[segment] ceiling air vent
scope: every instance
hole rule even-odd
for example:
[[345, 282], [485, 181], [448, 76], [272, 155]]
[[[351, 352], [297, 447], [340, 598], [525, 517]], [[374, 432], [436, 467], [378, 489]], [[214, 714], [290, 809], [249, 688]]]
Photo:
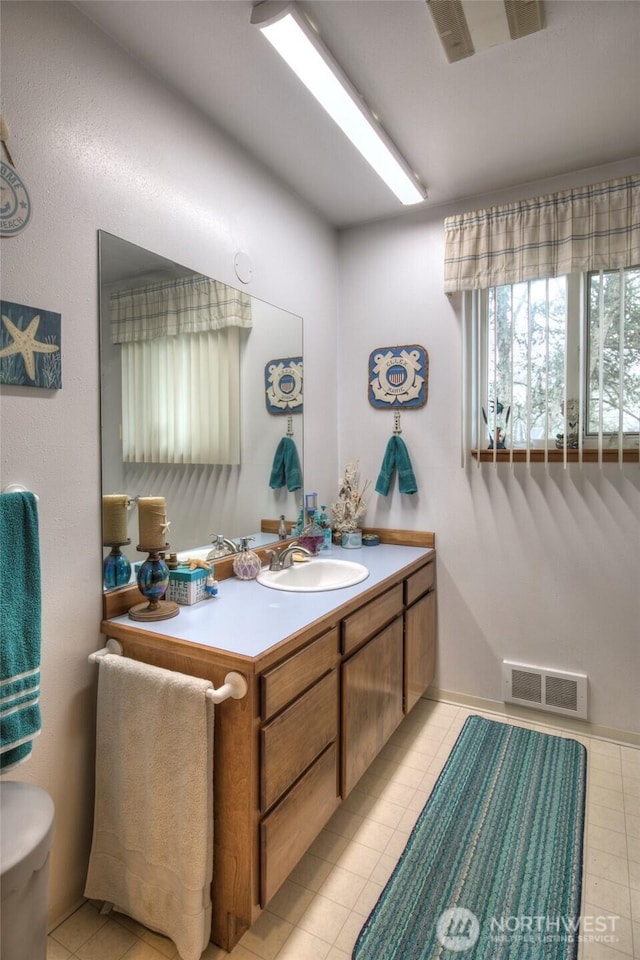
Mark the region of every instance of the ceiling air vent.
[[542, 6], [538, 0], [504, 0], [510, 35], [515, 40], [543, 29], [544, 25]]
[[448, 61], [452, 63], [472, 55], [475, 51], [462, 6], [460, 0], [427, 0], [437, 31], [444, 48]]
[[583, 674], [560, 671], [517, 663], [503, 661], [503, 681], [504, 701], [543, 710], [587, 719], [587, 676]]
[[451, 64], [488, 48], [509, 42], [540, 30], [544, 28], [542, 5], [542, 0], [426, 0], [447, 58]]

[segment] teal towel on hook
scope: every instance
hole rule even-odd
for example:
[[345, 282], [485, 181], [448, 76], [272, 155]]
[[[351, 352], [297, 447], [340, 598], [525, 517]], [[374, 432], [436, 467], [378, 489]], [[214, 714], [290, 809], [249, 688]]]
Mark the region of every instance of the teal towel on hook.
[[276, 450], [272, 467], [269, 484], [271, 488], [276, 489], [286, 485], [289, 491], [294, 492], [302, 487], [302, 474], [297, 449], [294, 441], [289, 437], [283, 437], [280, 441]]
[[41, 721], [39, 703], [41, 628], [41, 593], [38, 521], [36, 498], [31, 492], [0, 494], [0, 581], [2, 592], [2, 614], [0, 621], [0, 767], [3, 773], [27, 758], [31, 751], [33, 738], [40, 732]]
[[394, 434], [388, 442], [375, 488], [376, 492], [384, 496], [388, 495], [393, 472], [397, 469], [399, 492], [407, 494], [413, 494], [417, 492], [417, 484], [406, 445], [400, 436]]

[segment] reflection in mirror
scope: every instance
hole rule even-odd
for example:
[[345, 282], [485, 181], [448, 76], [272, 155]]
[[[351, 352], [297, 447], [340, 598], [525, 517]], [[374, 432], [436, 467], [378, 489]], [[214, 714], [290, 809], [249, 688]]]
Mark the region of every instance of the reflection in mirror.
[[[182, 552], [209, 545], [219, 533], [237, 541], [241, 536], [255, 536], [258, 546], [277, 538], [277, 534], [261, 534], [261, 519], [296, 521], [302, 501], [302, 476], [299, 488], [284, 468], [286, 448], [303, 464], [302, 367], [302, 318], [221, 284], [211, 285], [209, 278], [108, 233], [99, 230], [101, 379], [102, 495], [127, 494], [133, 502], [128, 512], [128, 545], [121, 548], [132, 564], [145, 558], [138, 550], [138, 518], [135, 497], [165, 497], [171, 551]], [[139, 391], [139, 372], [148, 367], [148, 360], [132, 357], [140, 342], [123, 344], [114, 327], [123, 330], [122, 314], [118, 323], [115, 304], [136, 299], [141, 288], [150, 288], [157, 298], [164, 290], [195, 286], [206, 289], [206, 301], [215, 287], [219, 299], [233, 301], [243, 318], [230, 326], [235, 344], [225, 344], [223, 355], [217, 345], [204, 347], [200, 341], [210, 336], [199, 327], [189, 343], [189, 353], [195, 353], [203, 382], [195, 383], [195, 374], [178, 373], [173, 387], [168, 374], [151, 378], [161, 386], [153, 405], [148, 403], [151, 386]], [[168, 426], [190, 404], [190, 412], [183, 419], [189, 428], [203, 412], [205, 424], [221, 410], [220, 392], [233, 397], [233, 375], [229, 374], [235, 362], [238, 373], [235, 408], [225, 418], [226, 439], [212, 454], [186, 453], [177, 440], [177, 450], [169, 454]], [[155, 425], [143, 425], [141, 406], [151, 407]], [[191, 401], [170, 392], [187, 387], [194, 381]], [[136, 330], [136, 320], [127, 316], [123, 325]], [[161, 330], [165, 341], [179, 338]], [[160, 424], [159, 435], [148, 436]], [[137, 290], [135, 297], [121, 291]]]

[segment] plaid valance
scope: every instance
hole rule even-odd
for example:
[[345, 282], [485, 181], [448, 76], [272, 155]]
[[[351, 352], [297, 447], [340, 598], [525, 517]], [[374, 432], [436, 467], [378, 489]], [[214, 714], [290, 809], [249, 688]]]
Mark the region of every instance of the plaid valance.
[[251, 301], [250, 296], [223, 283], [201, 275], [195, 275], [149, 284], [145, 286], [122, 290], [112, 295], [110, 301], [112, 343], [124, 343], [148, 340], [185, 333], [197, 333], [235, 327], [250, 328], [252, 324]]
[[445, 218], [445, 292], [478, 289], [579, 272], [632, 266], [640, 263], [640, 175], [617, 179], [501, 206], [496, 206]]

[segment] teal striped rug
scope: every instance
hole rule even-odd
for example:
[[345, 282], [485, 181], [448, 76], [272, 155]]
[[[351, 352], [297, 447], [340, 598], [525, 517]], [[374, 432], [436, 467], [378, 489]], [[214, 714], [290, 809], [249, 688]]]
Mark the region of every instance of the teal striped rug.
[[576, 960], [578, 946], [586, 776], [586, 750], [578, 742], [472, 716], [467, 721], [412, 832], [400, 860], [358, 938], [353, 951], [354, 960]]

